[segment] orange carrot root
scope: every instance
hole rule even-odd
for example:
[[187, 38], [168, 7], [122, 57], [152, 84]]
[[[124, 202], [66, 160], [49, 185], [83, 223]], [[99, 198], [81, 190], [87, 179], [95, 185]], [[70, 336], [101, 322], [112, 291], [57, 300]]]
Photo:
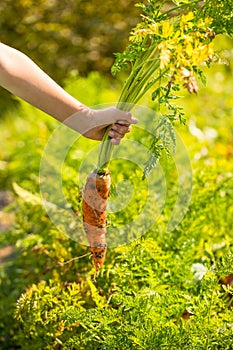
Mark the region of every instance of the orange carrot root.
[[86, 233], [90, 247], [91, 252], [93, 257], [94, 265], [97, 273], [103, 265], [105, 258], [107, 246], [106, 239], [107, 204], [107, 200], [109, 195], [110, 187], [110, 174], [106, 173], [102, 175], [97, 174], [96, 170], [88, 175], [84, 191], [83, 202], [82, 201], [83, 221], [84, 229]]

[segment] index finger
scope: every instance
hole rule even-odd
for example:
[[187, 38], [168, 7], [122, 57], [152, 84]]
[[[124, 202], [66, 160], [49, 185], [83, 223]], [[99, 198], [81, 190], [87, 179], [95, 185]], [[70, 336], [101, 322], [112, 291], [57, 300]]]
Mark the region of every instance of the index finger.
[[113, 124], [117, 124], [125, 126], [129, 126], [130, 124], [131, 123], [126, 120], [118, 120]]
[[116, 121], [116, 123], [120, 123], [119, 124], [123, 123], [136, 124], [138, 123], [138, 119], [136, 118], [129, 112], [124, 111], [119, 109], [116, 109], [118, 117]]

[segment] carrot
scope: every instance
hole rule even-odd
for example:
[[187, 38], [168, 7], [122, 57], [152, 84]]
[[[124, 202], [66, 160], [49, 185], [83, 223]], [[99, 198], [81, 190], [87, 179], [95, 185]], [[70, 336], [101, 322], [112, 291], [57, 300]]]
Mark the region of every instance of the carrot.
[[83, 199], [82, 204], [83, 220], [83, 224], [88, 240], [93, 258], [94, 265], [97, 273], [103, 265], [105, 258], [107, 246], [106, 240], [107, 206], [107, 200], [109, 195], [110, 187], [110, 175], [109, 171], [106, 171], [102, 174], [98, 174], [96, 169], [90, 173], [87, 179], [84, 191]]

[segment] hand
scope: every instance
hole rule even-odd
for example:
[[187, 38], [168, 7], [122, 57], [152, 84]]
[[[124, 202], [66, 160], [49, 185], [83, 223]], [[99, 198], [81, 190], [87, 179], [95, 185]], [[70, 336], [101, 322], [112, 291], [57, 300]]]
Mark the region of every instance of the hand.
[[138, 122], [130, 113], [114, 108], [115, 107], [99, 110], [93, 110], [83, 105], [59, 86], [28, 57], [17, 50], [1, 43], [0, 44], [0, 85], [46, 113], [80, 133], [86, 137], [97, 140], [101, 140], [108, 126], [112, 125], [109, 135], [113, 144], [119, 144], [126, 133], [130, 131], [130, 125]]
[[65, 124], [81, 133], [83, 135], [88, 138], [101, 141], [107, 128], [112, 125], [111, 129], [110, 129], [108, 134], [111, 138], [111, 142], [115, 145], [119, 144], [121, 140], [131, 129], [131, 124], [135, 124], [139, 121], [132, 116], [130, 112], [123, 111], [113, 107], [105, 109], [95, 110], [90, 109], [83, 105], [79, 112], [76, 113], [67, 119], [64, 123]]
[[83, 134], [85, 137], [90, 138], [96, 140], [102, 140], [102, 139], [107, 128], [112, 125], [111, 129], [109, 130], [108, 134], [111, 139], [111, 142], [115, 145], [119, 144], [121, 140], [125, 135], [127, 133], [131, 130], [131, 124], [135, 124], [139, 121], [133, 117], [131, 113], [120, 110], [116, 108], [112, 107], [113, 108], [109, 108], [100, 110], [91, 110], [92, 117], [94, 122], [94, 127], [90, 126], [90, 130]]

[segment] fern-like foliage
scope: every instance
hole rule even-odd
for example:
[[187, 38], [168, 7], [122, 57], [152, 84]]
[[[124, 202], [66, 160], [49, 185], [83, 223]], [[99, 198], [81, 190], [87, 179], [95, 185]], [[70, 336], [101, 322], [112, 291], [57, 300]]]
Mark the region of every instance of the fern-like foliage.
[[[174, 145], [173, 135], [167, 132], [167, 126], [164, 121], [166, 119], [173, 123], [177, 120], [184, 124], [185, 119], [182, 108], [178, 106], [176, 101], [179, 97], [177, 91], [184, 87], [191, 93], [198, 93], [197, 76], [205, 84], [205, 77], [201, 69], [202, 65], [210, 65], [215, 55], [213, 43], [216, 34], [224, 34], [233, 35], [233, 1], [211, 0], [201, 1], [197, 0], [191, 1], [184, 0], [180, 1], [167, 1], [148, 0], [137, 5], [142, 8], [142, 20], [131, 32], [128, 46], [123, 53], [117, 53], [115, 62], [111, 70], [114, 75], [124, 68], [130, 68], [130, 73], [124, 84], [119, 100], [118, 108], [130, 110], [146, 93], [152, 89], [152, 99], [165, 118], [156, 131], [155, 136], [151, 143], [149, 159], [147, 160], [143, 176], [147, 176], [157, 163], [163, 151], [169, 154], [168, 143]], [[164, 134], [169, 141], [164, 142]]]
[[165, 116], [160, 117], [157, 125], [153, 133], [154, 136], [149, 149], [149, 155], [148, 159], [145, 164], [143, 179], [148, 176], [153, 168], [157, 165], [160, 158], [164, 152], [167, 156], [171, 156], [175, 153], [176, 145], [176, 139], [173, 125], [169, 121]]

